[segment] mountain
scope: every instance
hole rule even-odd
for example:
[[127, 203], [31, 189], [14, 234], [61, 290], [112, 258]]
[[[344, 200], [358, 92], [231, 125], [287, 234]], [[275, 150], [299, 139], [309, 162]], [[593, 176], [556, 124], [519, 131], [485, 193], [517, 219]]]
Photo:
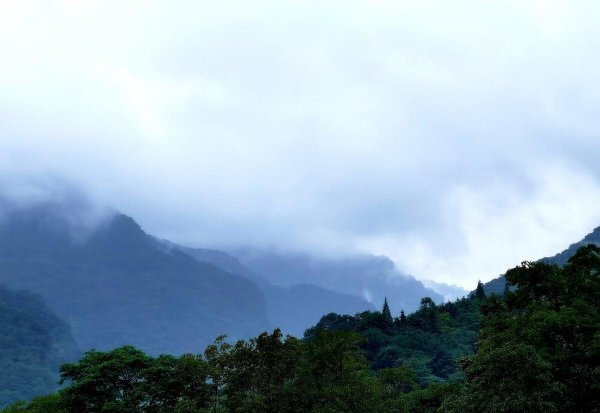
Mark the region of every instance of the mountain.
[[593, 244], [600, 246], [600, 227], [596, 227], [591, 233], [587, 235], [580, 241], [570, 245], [567, 249], [559, 253], [552, 257], [542, 259], [546, 262], [556, 264], [560, 266], [564, 266], [567, 262], [576, 252], [579, 248], [586, 245]]
[[212, 249], [190, 248], [184, 247], [171, 243], [166, 243], [173, 248], [177, 248], [200, 261], [211, 263], [229, 272], [245, 276], [255, 282], [265, 297], [267, 304], [267, 312], [269, 321], [276, 327], [280, 328], [284, 333], [296, 336], [302, 336], [306, 329], [317, 323], [323, 315], [331, 313], [352, 314], [374, 309], [373, 305], [360, 297], [333, 291], [325, 288], [310, 284], [295, 284], [288, 286], [277, 285], [269, 281], [263, 276], [256, 273], [242, 263], [235, 257], [225, 252]]
[[[576, 252], [579, 248], [586, 245], [593, 244], [600, 246], [600, 227], [596, 227], [592, 232], [585, 236], [582, 240], [572, 244], [565, 250], [551, 257], [546, 257], [539, 260], [552, 264], [556, 264], [563, 267], [567, 262]], [[495, 293], [498, 294], [502, 294], [504, 290], [506, 282], [503, 275], [484, 284], [484, 289], [487, 294]]]
[[5, 208], [0, 224], [0, 282], [14, 289], [27, 289], [41, 295], [51, 309], [70, 323], [76, 341], [82, 349], [108, 349], [125, 344], [132, 344], [154, 354], [167, 353], [197, 352], [219, 335], [226, 333], [232, 339], [249, 337], [271, 326], [267, 319], [266, 300], [256, 285], [245, 277], [227, 272], [209, 263], [197, 261], [181, 251], [168, 249], [144, 232], [132, 218], [119, 213], [112, 213], [87, 232], [78, 231], [83, 225], [76, 225], [72, 222], [82, 215], [57, 202], [40, 204], [24, 208]]
[[387, 296], [392, 312], [397, 315], [403, 309], [408, 312], [418, 309], [421, 298], [427, 296], [438, 302], [444, 302], [443, 297], [414, 278], [399, 272], [392, 261], [385, 256], [357, 255], [341, 258], [322, 258], [303, 253], [291, 253], [272, 250], [262, 250], [245, 248], [231, 251], [239, 260], [252, 271], [261, 275], [274, 284], [290, 287], [297, 284], [310, 284], [337, 292], [361, 297], [379, 308]]
[[39, 296], [25, 291], [13, 292], [0, 285], [0, 408], [18, 400], [27, 400], [40, 394], [47, 394], [57, 389], [58, 367], [61, 363], [73, 361], [80, 355], [67, 323], [62, 320], [47, 307]]
[[429, 280], [430, 281], [425, 281], [425, 285], [429, 288], [440, 294], [444, 297], [446, 301], [454, 301], [460, 298], [467, 296], [469, 292], [463, 288], [459, 286], [452, 284], [447, 284], [433, 281]]

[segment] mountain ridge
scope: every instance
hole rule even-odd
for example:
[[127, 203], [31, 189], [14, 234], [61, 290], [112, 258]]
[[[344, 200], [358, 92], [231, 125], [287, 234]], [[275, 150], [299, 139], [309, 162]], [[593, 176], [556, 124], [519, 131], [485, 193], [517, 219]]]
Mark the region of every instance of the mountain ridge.
[[265, 297], [267, 304], [268, 319], [285, 333], [298, 336], [303, 336], [305, 330], [315, 324], [323, 314], [334, 312], [341, 312], [353, 314], [374, 309], [373, 304], [353, 295], [338, 292], [311, 284], [295, 284], [288, 286], [283, 286], [273, 283], [263, 276], [253, 271], [242, 263], [234, 256], [225, 251], [210, 249], [186, 247], [167, 241], [168, 248], [177, 248], [198, 260], [211, 263], [233, 273], [244, 276], [253, 281], [259, 288]]
[[[564, 250], [550, 257], [546, 257], [536, 260], [551, 264], [555, 264], [560, 266], [564, 266], [580, 247], [591, 244], [600, 246], [600, 226], [599, 226], [589, 233], [581, 240], [571, 244]], [[499, 277], [493, 279], [488, 282], [483, 284], [484, 290], [487, 294], [495, 293], [496, 294], [503, 294], [506, 283], [504, 275], [500, 275]]]
[[314, 285], [342, 293], [361, 297], [379, 307], [387, 296], [392, 312], [397, 315], [401, 310], [411, 312], [419, 308], [421, 298], [427, 296], [438, 302], [446, 301], [442, 295], [429, 288], [412, 276], [400, 273], [396, 268], [394, 262], [387, 257], [364, 254], [337, 258], [322, 258], [299, 252], [283, 252], [275, 250], [263, 250], [248, 248], [231, 251], [241, 262], [253, 271], [260, 274], [273, 283], [285, 286], [301, 283]]
[[115, 213], [82, 238], [73, 237], [55, 206], [41, 205], [6, 213], [0, 225], [0, 282], [14, 289], [28, 289], [41, 295], [51, 308], [70, 323], [76, 340], [82, 348], [108, 349], [123, 344], [134, 344], [151, 353], [178, 353], [194, 351], [211, 342], [217, 336], [228, 332], [232, 339], [249, 337], [259, 331], [270, 327], [266, 314], [264, 298], [255, 284], [243, 277], [229, 273], [211, 264], [199, 262], [180, 251], [166, 251], [131, 218], [123, 214]]

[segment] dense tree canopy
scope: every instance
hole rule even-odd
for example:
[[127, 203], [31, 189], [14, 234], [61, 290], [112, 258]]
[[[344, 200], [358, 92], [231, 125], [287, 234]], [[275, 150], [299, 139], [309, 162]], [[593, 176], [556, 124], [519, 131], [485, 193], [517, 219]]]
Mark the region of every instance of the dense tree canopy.
[[444, 412], [585, 412], [600, 411], [600, 249], [592, 244], [579, 249], [564, 268], [542, 262], [526, 262], [506, 273], [507, 282], [517, 289], [507, 293], [504, 302], [493, 295], [483, 307], [484, 316], [477, 354], [462, 361], [467, 380], [461, 392], [446, 401]]
[[437, 306], [430, 297], [426, 297], [421, 300], [420, 309], [407, 317], [402, 311], [398, 318], [386, 317], [385, 312], [365, 312], [352, 316], [332, 314], [323, 317], [317, 325], [306, 332], [306, 337], [311, 337], [319, 330], [357, 332], [366, 339], [360, 347], [375, 370], [386, 368], [407, 367], [414, 373], [416, 382], [422, 387], [430, 383], [461, 380], [462, 374], [457, 361], [460, 357], [471, 354], [475, 351], [475, 345], [481, 315], [480, 308], [481, 300], [474, 298], [466, 298]]
[[132, 347], [122, 347], [109, 352], [89, 351], [79, 362], [63, 365], [61, 374], [65, 387], [56, 394], [13, 405], [3, 412], [87, 413], [246, 412], [392, 413], [421, 412], [467, 413], [472, 412], [600, 412], [600, 248], [589, 246], [579, 249], [564, 268], [542, 262], [526, 262], [508, 272], [506, 278], [511, 287], [503, 296], [475, 294], [455, 302], [437, 305], [425, 297], [418, 312], [391, 320], [384, 312], [365, 312], [354, 316], [328, 314], [301, 339], [283, 336], [279, 330], [230, 344], [221, 336], [200, 355], [151, 357]]

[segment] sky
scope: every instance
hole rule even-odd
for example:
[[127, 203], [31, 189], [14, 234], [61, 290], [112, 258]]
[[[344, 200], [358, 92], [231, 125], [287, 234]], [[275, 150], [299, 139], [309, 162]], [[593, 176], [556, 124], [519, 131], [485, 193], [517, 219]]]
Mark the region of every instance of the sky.
[[0, 0], [0, 190], [19, 193], [60, 180], [82, 189], [97, 205], [108, 205], [134, 217], [149, 233], [189, 245], [219, 247], [250, 245], [337, 255], [365, 252], [390, 256], [401, 271], [432, 282], [455, 284], [471, 290], [478, 280], [490, 280], [521, 261], [556, 254], [600, 224], [600, 6], [598, 2], [518, 1], [481, 2], [317, 1], [15, 1]]

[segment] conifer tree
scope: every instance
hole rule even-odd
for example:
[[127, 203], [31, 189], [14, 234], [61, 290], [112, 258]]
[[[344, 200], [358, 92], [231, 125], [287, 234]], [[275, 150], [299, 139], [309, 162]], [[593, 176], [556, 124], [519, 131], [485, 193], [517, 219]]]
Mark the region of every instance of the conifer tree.
[[486, 298], [486, 295], [482, 284], [481, 281], [478, 281], [478, 283], [477, 287], [475, 291], [475, 298], [482, 300]]
[[383, 308], [382, 310], [382, 314], [386, 321], [389, 321], [391, 324], [393, 321], [390, 309], [387, 301], [387, 297], [385, 297], [384, 302]]

